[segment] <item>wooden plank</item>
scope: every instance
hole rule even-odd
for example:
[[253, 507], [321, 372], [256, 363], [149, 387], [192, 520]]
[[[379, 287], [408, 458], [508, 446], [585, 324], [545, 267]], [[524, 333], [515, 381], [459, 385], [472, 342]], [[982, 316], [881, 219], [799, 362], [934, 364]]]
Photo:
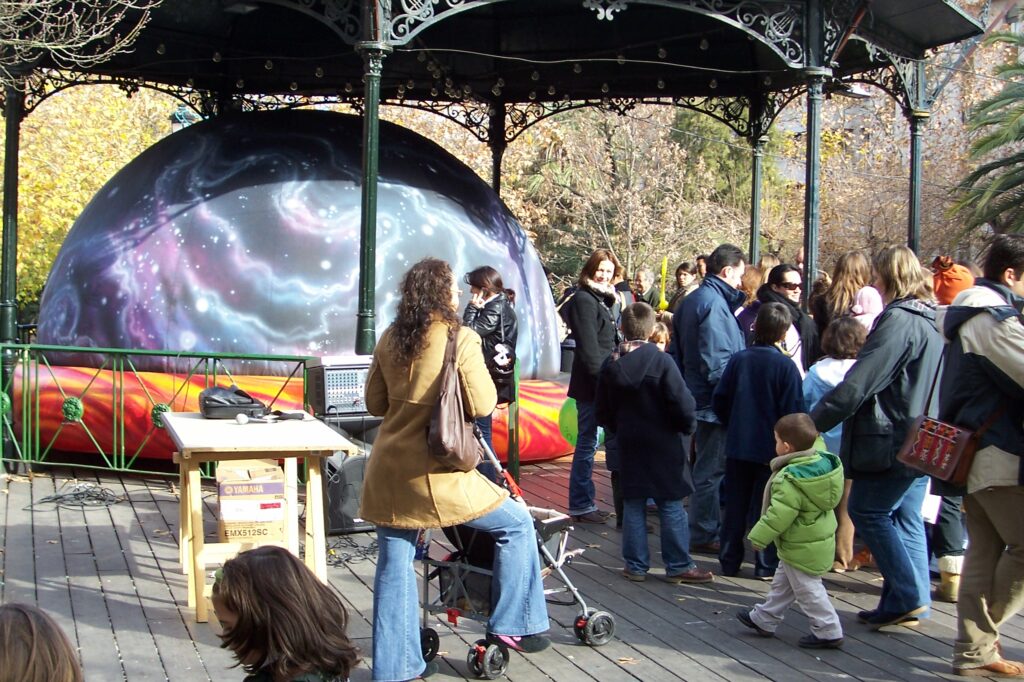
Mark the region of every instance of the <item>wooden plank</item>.
[[[200, 679], [221, 680], [235, 677], [238, 670], [227, 672], [234, 663], [231, 653], [221, 648], [215, 624], [195, 623], [193, 610], [187, 607], [187, 580], [182, 573], [177, 545], [179, 514], [179, 490], [173, 480], [162, 481], [150, 478], [147, 482], [147, 489], [153, 500], [154, 509], [142, 525], [154, 554], [155, 566], [158, 575], [162, 576], [169, 594], [160, 598], [159, 605], [167, 611], [169, 633], [156, 635], [157, 645], [163, 650], [166, 640], [177, 640], [179, 627], [185, 630], [185, 639], [190, 641], [201, 664], [193, 672], [191, 659], [178, 671], [165, 662], [169, 680], [179, 679], [184, 682]], [[216, 537], [215, 522], [205, 521], [204, 532], [210, 538]], [[199, 491], [205, 503], [216, 495], [209, 486]], [[166, 654], [162, 654], [163, 659], [173, 655], [173, 649]], [[208, 519], [213, 513], [203, 515]]]
[[33, 512], [32, 508], [34, 488], [29, 476], [7, 476], [7, 502], [8, 514], [5, 529], [5, 559], [2, 598], [4, 602], [24, 602], [32, 604], [36, 602], [34, 557], [33, 556]]
[[[140, 609], [153, 642], [152, 647], [158, 660], [153, 673], [157, 679], [192, 680], [208, 678], [208, 673], [189, 634], [170, 588], [157, 562], [156, 555], [162, 551], [166, 557], [174, 550], [173, 533], [164, 520], [145, 480], [126, 477], [119, 479], [108, 477], [104, 483], [109, 487], [119, 486], [118, 493], [124, 497], [124, 503], [112, 510], [115, 531], [122, 546], [131, 577], [139, 599]], [[179, 573], [172, 573], [173, 577], [182, 583]]]
[[33, 557], [35, 564], [36, 586], [36, 604], [48, 612], [74, 642], [75, 624], [72, 609], [68, 575], [64, 553], [63, 536], [57, 506], [38, 502], [42, 499], [57, 492], [68, 479], [62, 471], [47, 475], [38, 475], [33, 478], [33, 497], [37, 502], [33, 507], [31, 514], [33, 533]]

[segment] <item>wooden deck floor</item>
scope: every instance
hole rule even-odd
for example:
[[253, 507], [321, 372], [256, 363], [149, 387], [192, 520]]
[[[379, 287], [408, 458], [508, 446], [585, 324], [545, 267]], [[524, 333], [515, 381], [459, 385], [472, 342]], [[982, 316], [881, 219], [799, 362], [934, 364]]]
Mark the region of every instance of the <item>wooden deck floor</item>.
[[[60, 470], [31, 476], [5, 476], [0, 483], [0, 601], [28, 601], [52, 613], [78, 647], [88, 681], [137, 680], [240, 680], [243, 676], [219, 644], [214, 624], [195, 624], [186, 603], [186, 583], [179, 566], [177, 541], [178, 497], [174, 479]], [[734, 619], [734, 610], [758, 602], [768, 585], [751, 577], [719, 578], [708, 586], [676, 586], [654, 579], [630, 584], [621, 577], [620, 536], [611, 525], [577, 527], [572, 542], [587, 549], [567, 571], [590, 605], [616, 615], [616, 638], [603, 648], [581, 646], [571, 631], [577, 608], [551, 606], [553, 648], [530, 657], [513, 654], [507, 677], [514, 682], [540, 680], [785, 680], [931, 680], [947, 677], [955, 625], [955, 606], [935, 603], [932, 618], [918, 626], [876, 633], [855, 622], [855, 611], [876, 605], [880, 576], [864, 570], [825, 577], [845, 627], [846, 645], [841, 651], [810, 651], [798, 648], [795, 641], [806, 631], [806, 619], [794, 610], [773, 640], [754, 637]], [[350, 608], [350, 635], [369, 656], [375, 554], [367, 549], [374, 536], [365, 533], [328, 539], [334, 550], [328, 579]], [[434, 627], [441, 633], [440, 679], [473, 679], [465, 663], [467, 645], [479, 637], [483, 626], [468, 620], [453, 628], [438, 618]], [[564, 509], [568, 461], [523, 467], [523, 486], [532, 505]], [[117, 502], [93, 507], [59, 506], [45, 500], [75, 478], [108, 489]], [[1024, 659], [1024, 618], [1019, 616], [1003, 628], [1003, 645], [1009, 658]], [[609, 508], [611, 496], [604, 467], [597, 467], [598, 496]], [[207, 534], [214, 537], [215, 492], [207, 489]], [[695, 555], [702, 567], [718, 570], [715, 557]], [[365, 664], [351, 677], [354, 682], [371, 678]], [[657, 558], [657, 531], [651, 535], [653, 557]]]

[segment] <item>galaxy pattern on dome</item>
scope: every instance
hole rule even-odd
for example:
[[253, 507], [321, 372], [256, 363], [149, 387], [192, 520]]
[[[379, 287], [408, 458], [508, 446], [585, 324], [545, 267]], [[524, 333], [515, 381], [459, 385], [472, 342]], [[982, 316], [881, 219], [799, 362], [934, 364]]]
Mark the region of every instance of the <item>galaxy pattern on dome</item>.
[[[358, 301], [361, 118], [325, 111], [278, 111], [226, 116], [185, 128], [148, 149], [113, 177], [91, 201], [71, 230], [53, 266], [41, 304], [38, 342], [74, 346], [279, 355], [339, 355], [353, 352]], [[553, 304], [539, 259], [522, 228], [486, 183], [437, 144], [397, 126], [382, 122], [376, 263], [376, 327], [378, 337], [394, 317], [401, 277], [412, 264], [427, 255], [449, 260], [457, 277], [485, 263], [498, 269], [507, 287], [516, 290], [520, 332], [517, 351], [524, 377], [548, 377], [557, 374], [558, 347]], [[246, 372], [273, 373], [281, 368], [252, 362]], [[85, 356], [64, 358], [64, 364], [90, 365]]]

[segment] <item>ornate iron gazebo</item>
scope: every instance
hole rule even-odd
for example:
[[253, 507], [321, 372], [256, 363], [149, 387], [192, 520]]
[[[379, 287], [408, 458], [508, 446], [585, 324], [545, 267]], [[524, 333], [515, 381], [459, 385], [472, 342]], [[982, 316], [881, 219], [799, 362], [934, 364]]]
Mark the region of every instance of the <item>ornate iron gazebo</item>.
[[52, 70], [57, 63], [45, 57], [21, 70], [20, 81], [4, 92], [7, 139], [3, 216], [3, 261], [0, 276], [0, 341], [15, 339], [15, 269], [17, 226], [17, 161], [19, 121], [44, 99], [67, 87], [87, 83], [115, 83], [130, 93], [141, 86], [164, 90], [205, 117], [248, 109], [304, 106], [324, 102], [348, 102], [363, 113], [364, 125], [360, 274], [357, 352], [372, 353], [376, 335], [374, 309], [378, 106], [382, 103], [431, 110], [467, 127], [492, 150], [492, 183], [499, 192], [504, 148], [535, 122], [572, 108], [597, 106], [623, 112], [643, 103], [685, 107], [719, 118], [752, 144], [751, 260], [758, 259], [761, 165], [768, 130], [787, 102], [807, 94], [804, 267], [816, 271], [819, 222], [819, 162], [822, 101], [827, 91], [857, 80], [877, 85], [900, 101], [911, 125], [912, 154], [908, 242], [915, 248], [919, 240], [921, 127], [942, 81], [928, 82], [927, 60], [958, 60], [962, 51], [935, 49], [982, 35], [982, 24], [946, 0], [165, 0], [152, 10], [132, 50], [74, 72]]

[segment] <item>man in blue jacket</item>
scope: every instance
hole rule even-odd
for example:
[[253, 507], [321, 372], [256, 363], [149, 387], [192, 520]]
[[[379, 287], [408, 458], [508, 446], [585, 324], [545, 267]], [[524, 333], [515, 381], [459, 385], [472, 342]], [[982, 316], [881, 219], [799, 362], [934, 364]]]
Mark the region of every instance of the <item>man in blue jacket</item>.
[[998, 629], [1024, 607], [1024, 417], [1024, 235], [997, 235], [987, 249], [983, 278], [976, 279], [975, 286], [961, 292], [947, 309], [940, 309], [936, 324], [949, 343], [940, 392], [940, 419], [977, 432], [987, 425], [979, 440], [977, 452], [968, 474], [963, 507], [970, 541], [965, 556], [958, 601], [958, 631], [954, 649], [953, 672], [958, 675], [979, 676], [1024, 677], [1024, 663], [1003, 659]]
[[720, 548], [719, 539], [720, 517], [719, 489], [725, 470], [725, 451], [726, 429], [719, 421], [712, 408], [712, 394], [732, 355], [746, 348], [745, 338], [734, 313], [745, 301], [745, 295], [739, 288], [745, 265], [745, 255], [737, 246], [722, 243], [707, 258], [707, 275], [700, 286], [681, 303], [673, 320], [673, 341], [674, 353], [685, 381], [693, 394], [697, 409], [696, 456], [693, 470], [694, 492], [690, 500], [689, 517], [692, 550], [717, 554]]

